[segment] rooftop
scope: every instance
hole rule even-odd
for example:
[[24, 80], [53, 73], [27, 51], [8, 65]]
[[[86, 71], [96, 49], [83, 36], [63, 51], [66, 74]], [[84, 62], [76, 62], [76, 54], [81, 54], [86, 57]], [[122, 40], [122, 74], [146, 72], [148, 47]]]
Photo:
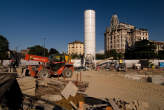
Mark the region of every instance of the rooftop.
[[83, 44], [83, 42], [76, 40], [70, 43], [69, 44], [79, 43]]

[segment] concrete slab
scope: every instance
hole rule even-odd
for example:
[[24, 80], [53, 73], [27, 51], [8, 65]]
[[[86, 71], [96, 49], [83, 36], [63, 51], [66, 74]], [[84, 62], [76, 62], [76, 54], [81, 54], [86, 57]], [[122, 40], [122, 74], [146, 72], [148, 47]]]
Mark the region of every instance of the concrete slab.
[[160, 75], [154, 75], [156, 76], [152, 76], [152, 83], [157, 84], [159, 84], [164, 85], [164, 76]]
[[70, 81], [66, 86], [62, 92], [60, 93], [67, 99], [68, 99], [70, 95], [71, 96], [75, 96], [78, 91], [78, 88]]

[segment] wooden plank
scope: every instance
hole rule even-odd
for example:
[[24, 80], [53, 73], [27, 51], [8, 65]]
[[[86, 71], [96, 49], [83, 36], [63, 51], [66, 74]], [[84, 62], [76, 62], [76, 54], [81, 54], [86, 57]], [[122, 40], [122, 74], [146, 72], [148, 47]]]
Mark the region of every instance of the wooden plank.
[[0, 85], [6, 81], [8, 81], [10, 79], [15, 79], [16, 78], [16, 74], [12, 74], [4, 73], [0, 73]]
[[121, 110], [119, 108], [112, 99], [108, 99], [108, 100], [111, 105], [113, 109], [114, 110]]
[[69, 102], [72, 106], [73, 107], [77, 110], [79, 108], [71, 101]]
[[35, 88], [33, 88], [31, 89], [23, 90], [22, 93], [25, 94], [32, 96], [35, 96], [35, 90], [36, 92]]

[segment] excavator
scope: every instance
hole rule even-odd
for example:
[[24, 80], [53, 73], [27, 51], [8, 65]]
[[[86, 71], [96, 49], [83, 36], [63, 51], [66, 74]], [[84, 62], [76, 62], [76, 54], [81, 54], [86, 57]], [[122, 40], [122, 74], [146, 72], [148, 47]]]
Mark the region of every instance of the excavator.
[[67, 55], [52, 55], [49, 57], [44, 57], [35, 55], [27, 54], [25, 56], [25, 60], [28, 61], [38, 61], [39, 63], [39, 65], [29, 65], [27, 66], [28, 74], [29, 72], [30, 76], [37, 77], [50, 77], [54, 75], [59, 75], [57, 76], [61, 75], [66, 78], [70, 78], [72, 75], [74, 70], [73, 63], [71, 61], [71, 57]]

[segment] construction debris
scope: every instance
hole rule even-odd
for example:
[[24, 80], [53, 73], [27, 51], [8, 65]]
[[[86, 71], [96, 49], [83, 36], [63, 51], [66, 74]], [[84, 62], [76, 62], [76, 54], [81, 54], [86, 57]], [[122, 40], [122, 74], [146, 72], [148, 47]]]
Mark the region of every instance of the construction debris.
[[64, 89], [61, 93], [67, 100], [69, 97], [69, 96], [73, 96], [73, 97], [77, 94], [78, 90], [78, 88], [70, 81], [66, 86]]
[[[87, 87], [86, 86], [82, 86], [82, 83], [78, 83], [73, 81], [61, 80], [57, 80], [48, 78], [42, 81], [45, 83], [41, 83], [41, 80], [37, 80], [31, 77], [18, 78], [16, 81], [16, 75], [12, 74], [6, 74], [6, 73], [0, 75], [0, 86], [1, 84], [0, 91], [0, 109], [12, 108], [17, 107], [13, 110], [17, 110], [19, 108], [23, 107], [23, 110], [32, 110], [30, 109], [37, 110], [57, 110], [69, 110], [73, 109], [78, 110], [76, 109], [85, 110], [136, 110], [146, 110], [149, 106], [149, 104], [144, 102], [134, 101], [130, 103], [126, 101], [118, 99], [108, 99], [104, 100], [86, 96], [87, 95], [79, 94], [78, 92], [78, 88], [83, 87]], [[8, 103], [6, 103], [2, 100], [8, 100]], [[79, 85], [81, 85], [77, 88], [75, 84]], [[14, 106], [10, 105], [9, 103], [14, 104]], [[23, 93], [23, 95], [22, 96], [21, 89]], [[57, 87], [60, 85], [62, 87]], [[23, 97], [24, 95], [24, 99], [23, 101]], [[31, 92], [26, 92], [29, 91]]]
[[8, 72], [8, 67], [2, 66], [0, 66], [0, 72], [4, 73], [2, 72]]
[[[73, 110], [71, 109], [80, 110], [148, 110], [149, 106], [149, 103], [145, 102], [141, 102], [141, 100], [129, 101], [122, 99], [117, 98], [109, 99], [103, 100], [105, 99], [98, 99], [90, 97], [84, 94], [89, 84], [88, 82], [84, 81], [81, 80], [81, 75], [82, 75], [81, 71], [79, 71], [73, 76], [75, 77], [71, 79], [61, 78], [57, 77], [57, 78], [53, 77], [49, 78], [36, 78], [24, 76], [25, 77], [18, 77], [16, 80], [17, 75], [12, 76], [12, 72], [10, 76], [8, 73], [2, 74], [0, 76], [0, 109], [4, 109], [3, 107], [9, 108], [14, 107], [10, 105], [5, 103], [5, 101], [1, 101], [8, 98], [7, 96], [11, 96], [8, 100], [14, 101], [11, 99], [16, 99], [16, 97], [19, 97], [19, 103], [17, 107], [21, 107], [19, 104], [23, 105], [23, 110], [32, 110], [30, 109], [37, 110], [52, 110], [56, 109], [61, 110]], [[146, 81], [147, 78], [151, 78], [151, 82], [163, 84], [163, 76], [161, 75], [137, 74], [141, 72], [138, 72], [130, 74], [124, 73], [126, 74], [121, 74], [121, 72], [116, 72], [115, 76], [117, 76], [120, 74], [126, 78], [141, 81], [141, 80]], [[11, 93], [14, 94], [18, 94], [15, 96], [7, 95]], [[11, 92], [7, 93], [7, 89], [8, 87]], [[14, 85], [16, 84], [17, 86], [14, 86], [15, 89], [16, 90], [12, 90]], [[16, 71], [21, 71], [21, 69], [20, 69]], [[17, 93], [16, 93], [12, 91], [17, 91]], [[111, 77], [110, 74], [109, 77]], [[132, 72], [135, 70], [131, 71]], [[145, 70], [140, 70], [143, 71]], [[76, 80], [71, 80], [74, 79]]]
[[78, 92], [84, 92], [87, 87], [88, 87], [88, 83], [86, 82], [82, 82], [67, 80], [59, 80], [55, 78], [48, 78], [40, 79], [36, 79], [32, 77], [24, 77], [22, 78], [17, 78], [18, 82], [23, 94], [24, 94], [24, 99], [23, 103], [24, 105], [24, 109], [28, 109], [30, 108], [32, 109], [43, 108], [46, 110], [53, 110], [54, 108], [55, 107], [60, 106], [58, 107], [62, 106], [62, 109], [58, 109], [61, 110], [65, 109], [67, 110], [71, 109], [73, 107], [74, 109], [73, 105], [76, 106], [78, 105], [79, 101], [81, 101], [83, 96], [78, 94]]
[[162, 75], [155, 75], [151, 77], [152, 79], [152, 83], [157, 84], [159, 84], [164, 85], [164, 76]]
[[113, 110], [148, 110], [149, 106], [149, 104], [145, 102], [141, 102], [136, 100], [134, 101], [129, 102], [124, 100], [122, 100], [118, 98], [114, 98], [113, 97], [112, 102], [116, 104], [118, 108]]
[[23, 96], [20, 89], [16, 79], [16, 74], [10, 74], [4, 73], [0, 73], [0, 110], [10, 109], [11, 110], [16, 110], [21, 109], [21, 107], [23, 100]]
[[41, 96], [41, 98], [46, 100], [53, 101], [58, 101], [62, 100], [62, 96], [60, 95], [52, 95], [49, 94]]
[[36, 86], [36, 79], [35, 79], [32, 77], [24, 77], [22, 78], [17, 78], [17, 80], [23, 94], [32, 95], [30, 96], [35, 96]]

